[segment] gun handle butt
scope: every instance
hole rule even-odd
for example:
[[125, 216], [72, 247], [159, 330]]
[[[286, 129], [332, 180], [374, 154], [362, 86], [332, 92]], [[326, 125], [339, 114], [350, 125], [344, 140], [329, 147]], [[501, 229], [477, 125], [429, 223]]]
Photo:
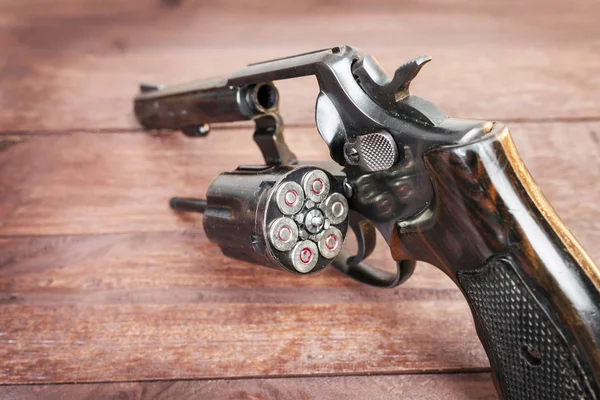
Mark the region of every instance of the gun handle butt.
[[600, 272], [556, 214], [532, 179], [518, 154], [507, 128], [498, 124], [492, 132], [470, 143], [439, 147], [426, 153], [424, 159], [434, 187], [434, 200], [429, 210], [430, 218], [403, 222], [392, 236], [391, 249], [396, 260], [413, 259], [426, 261], [439, 267], [455, 281], [465, 296], [471, 308], [478, 334], [489, 358], [501, 397], [507, 399], [595, 399], [599, 397], [600, 369]]

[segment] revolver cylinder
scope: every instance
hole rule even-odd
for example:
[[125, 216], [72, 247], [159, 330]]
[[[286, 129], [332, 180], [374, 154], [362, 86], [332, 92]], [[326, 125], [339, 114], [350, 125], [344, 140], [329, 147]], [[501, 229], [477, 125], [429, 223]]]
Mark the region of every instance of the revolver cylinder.
[[316, 272], [330, 264], [342, 248], [348, 225], [348, 203], [342, 193], [341, 185], [334, 176], [324, 170], [311, 166], [288, 166], [239, 167], [236, 171], [220, 174], [208, 189], [203, 221], [204, 229], [209, 239], [219, 245], [225, 255], [258, 264], [298, 273]]

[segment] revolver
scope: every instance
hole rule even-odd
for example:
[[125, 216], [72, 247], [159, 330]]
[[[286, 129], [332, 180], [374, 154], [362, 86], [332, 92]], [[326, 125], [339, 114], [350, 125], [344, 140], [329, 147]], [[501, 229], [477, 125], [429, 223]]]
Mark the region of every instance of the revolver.
[[[191, 137], [206, 137], [212, 123], [252, 120], [256, 124], [253, 137], [265, 160], [263, 165], [242, 166], [219, 175], [208, 188], [206, 199], [173, 197], [170, 208], [203, 213], [203, 227], [207, 236], [229, 257], [298, 274], [313, 274], [330, 265], [350, 277], [366, 284], [390, 289], [409, 279], [418, 259], [438, 267], [456, 283], [469, 304], [478, 335], [487, 353], [498, 395], [504, 399], [600, 399], [600, 271], [549, 205], [521, 160], [506, 126], [497, 122], [449, 118], [433, 103], [409, 93], [410, 83], [431, 57], [421, 56], [404, 63], [389, 77], [376, 59], [351, 46], [340, 46], [249, 65], [223, 78], [172, 86], [142, 84], [134, 102], [135, 115], [143, 128], [178, 130]], [[273, 81], [315, 75], [320, 90], [316, 98], [315, 120], [318, 133], [330, 150], [329, 162], [300, 162], [284, 141], [278, 91]], [[385, 239], [396, 263], [395, 274], [375, 267], [365, 261], [375, 246], [376, 229]], [[349, 227], [359, 243], [354, 255], [343, 248]]]

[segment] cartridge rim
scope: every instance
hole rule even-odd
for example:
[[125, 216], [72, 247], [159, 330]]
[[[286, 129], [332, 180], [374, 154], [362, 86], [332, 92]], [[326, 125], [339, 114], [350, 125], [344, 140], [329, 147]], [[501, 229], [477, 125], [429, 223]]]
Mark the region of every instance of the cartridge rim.
[[316, 169], [306, 174], [303, 178], [302, 185], [306, 194], [306, 197], [314, 202], [319, 203], [325, 199], [329, 193], [330, 189], [330, 183], [329, 179], [325, 173], [320, 170]]
[[341, 194], [336, 192], [332, 194], [324, 201], [323, 205], [325, 216], [329, 219], [332, 224], [338, 224], [344, 221], [347, 217], [349, 209], [347, 199]]
[[335, 227], [330, 227], [324, 231], [321, 238], [318, 242], [318, 248], [321, 255], [327, 259], [331, 259], [338, 255], [342, 248], [343, 244], [343, 236], [341, 231]]
[[318, 261], [319, 256], [319, 252], [318, 248], [316, 244], [310, 240], [305, 240], [296, 244], [294, 248], [291, 253], [291, 259], [293, 267], [300, 273], [308, 273], [314, 268]]
[[277, 250], [284, 251], [291, 250], [295, 245], [298, 239], [298, 228], [295, 222], [290, 218], [282, 217], [272, 221], [269, 231], [269, 239], [271, 243]]
[[303, 188], [298, 183], [291, 181], [289, 181], [282, 184], [277, 191], [276, 196], [276, 202], [279, 209], [284, 215], [292, 215], [297, 213], [303, 208], [305, 199]]

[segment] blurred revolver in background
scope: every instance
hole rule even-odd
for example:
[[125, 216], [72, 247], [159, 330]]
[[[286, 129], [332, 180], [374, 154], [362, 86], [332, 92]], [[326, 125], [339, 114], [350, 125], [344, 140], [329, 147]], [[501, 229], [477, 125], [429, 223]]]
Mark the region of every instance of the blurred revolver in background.
[[[191, 137], [207, 136], [211, 123], [254, 120], [254, 139], [264, 157], [264, 165], [240, 166], [234, 171], [220, 174], [208, 188], [206, 199], [171, 198], [172, 209], [203, 213], [203, 227], [209, 239], [218, 245], [226, 256], [295, 273], [316, 273], [330, 264], [353, 279], [375, 286], [395, 287], [412, 274], [417, 259], [439, 267], [457, 284], [471, 307], [477, 332], [488, 355], [499, 394], [503, 399], [599, 399], [600, 378], [600, 272], [547, 202], [520, 159], [506, 125], [494, 122], [448, 118], [437, 106], [409, 93], [409, 85], [430, 57], [418, 57], [401, 65], [390, 78], [375, 59], [350, 46], [341, 46], [250, 65], [224, 78], [167, 87], [143, 83], [135, 101], [135, 116], [146, 129], [176, 129]], [[279, 94], [272, 81], [314, 75], [319, 85], [315, 114], [318, 133], [329, 147], [331, 159], [327, 162], [300, 162], [286, 144], [278, 108]], [[365, 263], [375, 245], [376, 229], [385, 237], [397, 266], [394, 274]], [[349, 226], [359, 242], [356, 254], [351, 254], [342, 247]]]

